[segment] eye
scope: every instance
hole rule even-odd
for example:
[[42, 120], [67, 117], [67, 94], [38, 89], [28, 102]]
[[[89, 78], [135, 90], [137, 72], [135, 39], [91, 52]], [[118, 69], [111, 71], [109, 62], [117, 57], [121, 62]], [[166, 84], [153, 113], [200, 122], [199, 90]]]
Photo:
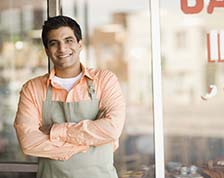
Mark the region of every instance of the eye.
[[51, 41], [47, 44], [51, 47], [55, 47], [59, 44], [55, 41]]
[[69, 44], [73, 44], [74, 42], [75, 41], [71, 38], [69, 38], [64, 41]]

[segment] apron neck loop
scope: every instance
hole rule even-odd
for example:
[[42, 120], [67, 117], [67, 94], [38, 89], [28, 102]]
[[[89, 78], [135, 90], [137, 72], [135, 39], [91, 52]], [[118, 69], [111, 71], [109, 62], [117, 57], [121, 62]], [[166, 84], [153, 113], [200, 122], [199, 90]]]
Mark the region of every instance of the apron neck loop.
[[50, 83], [49, 86], [48, 85], [47, 90], [46, 101], [51, 101], [52, 99], [52, 87]]

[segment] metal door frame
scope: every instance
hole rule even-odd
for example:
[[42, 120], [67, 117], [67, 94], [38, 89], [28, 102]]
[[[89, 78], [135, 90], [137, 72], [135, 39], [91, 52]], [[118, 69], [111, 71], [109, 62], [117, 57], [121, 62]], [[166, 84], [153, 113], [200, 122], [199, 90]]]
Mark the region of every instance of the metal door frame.
[[152, 78], [153, 100], [153, 112], [154, 118], [153, 116], [154, 126], [154, 147], [155, 153], [154, 151], [155, 157], [155, 178], [164, 178], [165, 176], [164, 150], [164, 143], [163, 122], [163, 112], [162, 91], [162, 82], [161, 61], [161, 55], [160, 34], [160, 11], [159, 0], [150, 0], [150, 4], [151, 24], [151, 47], [152, 55], [151, 54], [152, 61]]

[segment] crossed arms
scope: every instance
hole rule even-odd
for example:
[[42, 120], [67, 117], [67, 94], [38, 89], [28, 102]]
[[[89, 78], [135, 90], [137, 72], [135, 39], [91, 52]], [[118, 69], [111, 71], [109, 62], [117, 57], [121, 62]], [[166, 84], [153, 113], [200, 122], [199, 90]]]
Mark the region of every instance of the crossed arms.
[[125, 104], [118, 80], [114, 74], [109, 73], [101, 80], [106, 82], [102, 90], [100, 96], [100, 110], [104, 112], [95, 120], [84, 120], [78, 123], [68, 123], [54, 124], [49, 130], [49, 135], [42, 126], [42, 121], [40, 109], [37, 100], [39, 100], [37, 93], [38, 89], [35, 89], [35, 82], [31, 81], [25, 84], [20, 92], [20, 96], [16, 118], [14, 124], [19, 142], [22, 150], [25, 154], [38, 157], [45, 157], [58, 160], [66, 160], [76, 153], [88, 150], [89, 146], [97, 146], [112, 142], [116, 148], [118, 145], [118, 140], [123, 128], [125, 120]]

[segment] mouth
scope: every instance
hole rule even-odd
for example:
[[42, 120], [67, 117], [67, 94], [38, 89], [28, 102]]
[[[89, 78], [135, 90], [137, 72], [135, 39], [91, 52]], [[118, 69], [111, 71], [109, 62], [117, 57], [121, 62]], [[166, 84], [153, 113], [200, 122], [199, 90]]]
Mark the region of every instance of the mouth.
[[68, 54], [66, 54], [58, 55], [57, 57], [62, 59], [65, 58], [72, 56], [72, 53]]

